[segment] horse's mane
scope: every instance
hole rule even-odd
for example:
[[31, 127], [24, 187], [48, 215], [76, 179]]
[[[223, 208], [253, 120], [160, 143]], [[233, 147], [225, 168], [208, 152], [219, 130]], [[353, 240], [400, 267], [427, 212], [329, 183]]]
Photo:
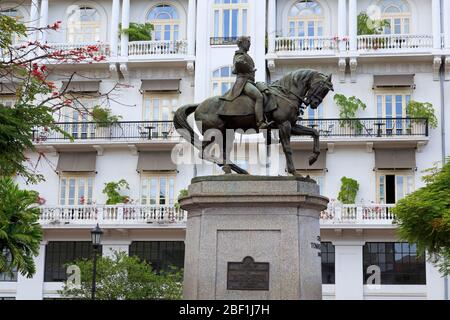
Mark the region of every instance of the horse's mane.
[[295, 87], [300, 80], [301, 80], [305, 82], [309, 82], [314, 75], [318, 74], [318, 71], [311, 69], [300, 69], [293, 71], [285, 75], [281, 78], [280, 79], [273, 82], [272, 85], [276, 86], [280, 86], [285, 88], [289, 90], [291, 90], [293, 86]]

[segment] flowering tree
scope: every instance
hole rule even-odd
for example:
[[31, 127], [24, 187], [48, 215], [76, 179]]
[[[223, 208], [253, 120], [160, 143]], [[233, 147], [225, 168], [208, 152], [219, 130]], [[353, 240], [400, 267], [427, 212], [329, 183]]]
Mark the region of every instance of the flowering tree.
[[[77, 108], [84, 113], [93, 112], [87, 108], [74, 96], [67, 92], [67, 86], [60, 91], [52, 80], [54, 65], [72, 63], [91, 63], [105, 60], [105, 56], [101, 55], [98, 47], [93, 45], [69, 50], [56, 50], [47, 44], [36, 41], [30, 41], [14, 45], [13, 39], [26, 37], [30, 34], [37, 34], [56, 31], [60, 28], [60, 20], [43, 28], [31, 28], [11, 17], [0, 14], [0, 79], [2, 92], [6, 91], [14, 96], [14, 105], [10, 107], [4, 107], [0, 101], [0, 176], [20, 175], [30, 182], [40, 181], [44, 178], [26, 165], [27, 159], [25, 155], [26, 150], [35, 151], [32, 139], [34, 129], [39, 127], [59, 132], [69, 137], [63, 130], [54, 124], [54, 115], [62, 108]], [[69, 85], [75, 75], [73, 73], [67, 76]], [[109, 95], [111, 91], [103, 95]]]

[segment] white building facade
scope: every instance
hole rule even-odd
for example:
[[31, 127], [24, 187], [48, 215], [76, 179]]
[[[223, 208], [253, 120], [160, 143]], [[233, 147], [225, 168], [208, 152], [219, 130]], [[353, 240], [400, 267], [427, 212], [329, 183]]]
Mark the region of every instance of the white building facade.
[[[36, 263], [37, 271], [34, 277], [0, 275], [0, 299], [36, 299], [59, 298], [58, 292], [67, 276], [63, 265], [71, 260], [91, 256], [90, 231], [97, 222], [103, 230], [102, 253], [107, 256], [114, 250], [121, 250], [146, 259], [159, 269], [173, 264], [183, 267], [186, 215], [175, 205], [179, 191], [188, 187], [193, 176], [222, 173], [219, 168], [209, 163], [175, 164], [171, 161], [171, 151], [181, 140], [172, 125], [173, 112], [182, 105], [200, 102], [210, 96], [227, 92], [234, 80], [231, 69], [236, 37], [246, 35], [252, 39], [250, 54], [255, 60], [257, 81], [274, 81], [286, 73], [303, 67], [332, 74], [334, 87], [317, 111], [305, 110], [302, 123], [318, 130], [321, 135], [321, 156], [315, 165], [309, 166], [302, 160], [312, 149], [312, 140], [295, 136], [292, 141], [297, 170], [316, 179], [323, 194], [333, 200], [321, 218], [323, 299], [448, 299], [448, 283], [431, 264], [417, 257], [416, 247], [400, 241], [396, 233], [395, 218], [390, 210], [400, 198], [422, 186], [422, 171], [442, 162], [450, 153], [450, 111], [446, 106], [450, 101], [450, 0], [212, 0], [31, 0], [28, 5], [8, 0], [0, 4], [2, 14], [14, 15], [35, 26], [44, 26], [62, 20], [62, 28], [56, 32], [29, 35], [56, 49], [67, 49], [94, 44], [107, 59], [100, 62], [53, 66], [55, 82], [62, 87], [70, 74], [76, 72], [70, 92], [86, 106], [105, 105], [121, 118], [118, 124], [102, 127], [90, 120], [88, 114], [63, 109], [55, 121], [75, 139], [40, 128], [33, 133], [37, 151], [27, 155], [46, 180], [36, 185], [27, 185], [21, 178], [16, 179], [22, 187], [37, 190], [45, 201], [40, 208], [44, 237]], [[332, 100], [335, 93], [359, 97], [368, 107], [357, 114], [359, 126], [342, 126], [339, 120], [339, 109]], [[250, 163], [246, 156], [234, 159], [254, 174], [285, 175], [284, 158], [279, 145], [274, 145], [270, 166]], [[376, 15], [391, 22], [379, 35], [358, 35], [357, 17], [360, 12]], [[432, 103], [438, 123], [433, 129], [425, 119], [407, 119], [406, 106], [410, 100]], [[125, 179], [131, 187], [123, 193], [131, 199], [128, 204], [106, 205], [106, 196], [102, 191], [106, 183]], [[336, 202], [343, 176], [358, 180], [359, 188], [355, 204], [343, 205]], [[152, 41], [132, 41], [118, 28], [145, 22], [153, 23]], [[372, 285], [370, 276], [374, 265], [380, 268], [382, 283], [378, 286]], [[15, 98], [2, 91], [0, 99], [4, 105]], [[108, 101], [100, 95], [111, 91]]]

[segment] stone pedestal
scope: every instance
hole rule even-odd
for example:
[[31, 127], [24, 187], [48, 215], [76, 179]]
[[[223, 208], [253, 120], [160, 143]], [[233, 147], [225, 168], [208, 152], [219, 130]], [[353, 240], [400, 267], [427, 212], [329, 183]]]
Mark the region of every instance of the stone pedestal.
[[227, 175], [198, 177], [193, 179], [188, 191], [188, 196], [180, 200], [180, 206], [188, 212], [185, 256], [184, 299], [321, 299], [321, 270], [319, 212], [325, 209], [328, 199], [319, 195], [318, 185], [310, 180], [306, 181], [295, 177], [278, 177]]

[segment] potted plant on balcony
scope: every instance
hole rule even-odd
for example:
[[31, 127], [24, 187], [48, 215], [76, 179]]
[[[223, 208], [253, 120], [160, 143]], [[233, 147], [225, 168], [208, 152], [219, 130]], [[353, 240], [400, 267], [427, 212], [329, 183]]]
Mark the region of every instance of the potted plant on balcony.
[[119, 24], [119, 38], [121, 34], [128, 34], [129, 40], [129, 42], [138, 41], [151, 41], [152, 39], [152, 31], [154, 30], [154, 26], [150, 23], [140, 23], [130, 22], [128, 28], [122, 28], [122, 24]]
[[429, 127], [434, 129], [437, 127], [438, 121], [436, 115], [435, 117], [434, 109], [432, 104], [427, 102], [420, 102], [412, 100], [407, 105], [406, 113], [408, 118], [414, 118], [408, 121], [406, 131], [407, 129], [407, 134], [412, 134], [412, 124], [420, 124], [421, 119], [427, 119]]
[[359, 135], [364, 127], [363, 123], [358, 119], [356, 119], [356, 114], [359, 109], [366, 110], [366, 104], [361, 101], [361, 100], [354, 96], [348, 97], [342, 94], [335, 94], [333, 99], [336, 104], [339, 108], [339, 116], [340, 118], [339, 123], [340, 127], [347, 127], [350, 132], [354, 132], [355, 135]]
[[[384, 27], [390, 27], [390, 22], [385, 19], [371, 19], [369, 15], [365, 12], [360, 12], [357, 17], [357, 35], [373, 35], [382, 34]], [[367, 43], [363, 43], [361, 49], [372, 49], [376, 50], [380, 47], [384, 47], [385, 39], [377, 39], [377, 41], [374, 41], [370, 47]]]
[[123, 117], [112, 114], [111, 109], [102, 107], [97, 105], [91, 110], [92, 119], [95, 123], [95, 136], [98, 138], [110, 138], [113, 130], [113, 127], [118, 124], [118, 121]]
[[356, 196], [359, 190], [359, 185], [357, 181], [351, 178], [345, 177], [345, 176], [341, 178], [341, 185], [339, 193], [337, 199], [344, 204], [354, 204], [356, 199]]

